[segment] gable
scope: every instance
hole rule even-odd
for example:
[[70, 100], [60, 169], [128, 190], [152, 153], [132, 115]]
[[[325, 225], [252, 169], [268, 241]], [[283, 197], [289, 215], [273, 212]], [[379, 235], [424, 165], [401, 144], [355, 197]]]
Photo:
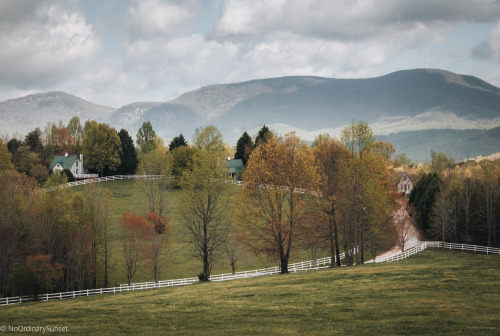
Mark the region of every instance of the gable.
[[64, 169], [71, 169], [71, 168], [77, 159], [79, 157], [76, 155], [70, 155], [66, 157], [64, 156], [55, 156], [49, 166], [49, 170], [53, 170], [54, 167], [58, 164]]

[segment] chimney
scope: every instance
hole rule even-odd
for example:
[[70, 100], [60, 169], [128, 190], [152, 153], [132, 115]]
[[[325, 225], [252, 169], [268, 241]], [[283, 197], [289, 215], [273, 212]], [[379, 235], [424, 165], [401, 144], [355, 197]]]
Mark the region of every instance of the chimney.
[[228, 161], [232, 159], [228, 156], [227, 159]]
[[68, 157], [68, 152], [65, 152], [65, 155], [63, 156]]
[[80, 161], [83, 162], [83, 154], [80, 154]]

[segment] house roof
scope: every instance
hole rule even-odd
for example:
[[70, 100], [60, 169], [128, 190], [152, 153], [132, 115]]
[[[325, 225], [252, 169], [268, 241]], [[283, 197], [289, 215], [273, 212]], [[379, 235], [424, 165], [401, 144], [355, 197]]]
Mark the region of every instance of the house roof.
[[229, 171], [231, 173], [240, 173], [242, 172], [244, 167], [241, 159], [234, 159], [232, 160], [227, 160], [226, 167]]
[[59, 163], [63, 168], [64, 169], [70, 169], [78, 157], [77, 155], [70, 155], [68, 156], [55, 156], [49, 166], [49, 170], [51, 170]]

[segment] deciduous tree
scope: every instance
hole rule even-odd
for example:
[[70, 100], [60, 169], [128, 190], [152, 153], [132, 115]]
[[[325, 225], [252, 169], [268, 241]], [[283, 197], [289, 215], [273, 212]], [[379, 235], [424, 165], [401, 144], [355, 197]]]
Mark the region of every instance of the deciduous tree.
[[200, 150], [194, 156], [192, 168], [184, 173], [180, 182], [183, 192], [181, 197], [182, 205], [179, 210], [183, 225], [190, 237], [188, 241], [193, 248], [194, 254], [199, 258], [203, 265], [203, 270], [199, 277], [203, 281], [209, 280], [212, 267], [218, 251], [226, 239], [229, 224], [227, 216], [229, 198], [227, 197], [228, 185], [223, 182], [226, 177], [225, 162], [220, 159], [216, 151]]
[[270, 255], [280, 260], [281, 273], [288, 273], [288, 263], [292, 249], [296, 241], [297, 228], [302, 225], [308, 220], [310, 213], [308, 205], [310, 198], [318, 196], [319, 176], [313, 154], [309, 147], [292, 132], [283, 138], [277, 139], [273, 137], [263, 144], [257, 147], [252, 154], [243, 177], [245, 184], [243, 188], [242, 200], [239, 205], [241, 211], [239, 215], [240, 232], [246, 244], [256, 252]]
[[157, 148], [157, 138], [156, 133], [153, 129], [152, 124], [148, 121], [143, 123], [140, 129], [138, 130], [136, 138], [136, 142], [140, 150], [141, 154], [146, 154], [153, 150]]
[[200, 127], [196, 128], [194, 136], [194, 146], [199, 149], [203, 149], [211, 151], [223, 152], [225, 148], [222, 134], [218, 129], [218, 128], [212, 125], [209, 125], [205, 127]]
[[97, 171], [102, 175], [105, 168], [114, 171], [121, 164], [120, 157], [122, 151], [120, 138], [115, 129], [104, 123], [98, 123], [95, 121], [91, 121], [85, 123], [85, 134], [83, 140], [83, 152], [85, 160], [85, 164], [87, 168]]
[[145, 219], [136, 215], [135, 213], [130, 214], [124, 213], [120, 220], [121, 238], [124, 255], [125, 265], [128, 284], [130, 285], [133, 277], [140, 266], [144, 258], [145, 240], [148, 231], [148, 227]]

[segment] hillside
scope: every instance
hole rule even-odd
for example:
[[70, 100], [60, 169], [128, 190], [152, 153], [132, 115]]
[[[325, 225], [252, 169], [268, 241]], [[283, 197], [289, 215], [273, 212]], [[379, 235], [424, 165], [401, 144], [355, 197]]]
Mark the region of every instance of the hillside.
[[[23, 134], [36, 126], [42, 127], [49, 121], [67, 120], [76, 114], [82, 119], [92, 119], [109, 122], [118, 129], [125, 128], [134, 136], [144, 121], [151, 121], [156, 132], [167, 140], [181, 133], [190, 141], [196, 127], [209, 124], [215, 124], [230, 143], [234, 144], [245, 130], [254, 136], [264, 123], [280, 135], [293, 130], [304, 140], [311, 141], [320, 133], [329, 133], [334, 136], [338, 136], [342, 128], [353, 120], [363, 120], [368, 122], [376, 134], [392, 140], [398, 152], [405, 152], [413, 159], [425, 159], [431, 149], [451, 151], [450, 155], [455, 157], [474, 156], [499, 151], [490, 149], [498, 144], [498, 132], [480, 136], [483, 140], [473, 138], [474, 131], [500, 127], [500, 89], [478, 78], [434, 69], [416, 69], [395, 72], [384, 76], [362, 79], [342, 79], [315, 77], [285, 77], [253, 80], [241, 83], [209, 85], [183, 94], [177, 98], [167, 102], [135, 102], [116, 109], [99, 106], [61, 92], [33, 95], [0, 103], [0, 134], [17, 132]], [[423, 143], [418, 141], [419, 133], [400, 133], [427, 130], [435, 129], [425, 137]], [[454, 139], [459, 139], [462, 146], [458, 151], [453, 145]], [[453, 132], [449, 130], [468, 130], [463, 133]]]
[[[440, 70], [418, 69], [397, 72], [376, 78], [360, 79], [338, 79], [314, 77], [287, 77], [257, 80], [242, 83], [213, 85], [189, 92], [170, 102], [168, 107], [156, 112], [150, 109], [148, 114], [144, 111], [136, 115], [135, 125], [125, 122], [129, 117], [119, 109], [114, 113], [113, 120], [120, 124], [126, 124], [137, 127], [148, 118], [156, 118], [161, 122], [161, 115], [167, 108], [170, 118], [157, 126], [163, 137], [172, 137], [176, 135], [164, 127], [172, 128], [172, 119], [184, 120], [186, 116], [198, 118], [190, 130], [202, 123], [211, 123], [216, 125], [230, 142], [235, 142], [243, 130], [251, 130], [266, 124], [280, 124], [313, 133], [318, 130], [328, 130], [332, 133], [352, 120], [364, 120], [373, 125], [376, 133], [387, 134], [394, 132], [435, 128], [452, 129], [467, 129], [488, 128], [500, 125], [500, 89], [493, 86], [475, 77], [463, 76]], [[178, 129], [184, 130], [187, 125], [177, 124]]]
[[500, 321], [497, 311], [500, 294], [498, 290], [500, 283], [499, 255], [485, 255], [433, 250], [428, 250], [403, 261], [324, 270], [215, 283], [204, 283], [173, 288], [156, 289], [39, 303], [29, 303], [0, 307], [0, 326], [66, 326], [69, 334], [130, 334], [153, 335], [163, 334], [182, 335], [227, 335], [231, 334], [262, 335], [331, 335], [335, 334], [348, 335], [432, 335], [436, 334], [499, 335]]
[[387, 135], [378, 135], [376, 139], [391, 142], [395, 147], [398, 153], [403, 152], [415, 160], [419, 160], [423, 162], [430, 157], [431, 150], [438, 152], [443, 152], [448, 156], [455, 158], [456, 161], [475, 157], [479, 155], [486, 156], [499, 151], [500, 147], [500, 127], [487, 130], [465, 130], [435, 129], [394, 133]]
[[51, 92], [35, 94], [19, 98], [0, 102], [0, 134], [9, 133], [11, 136], [18, 132], [22, 137], [31, 130], [37, 127], [43, 128], [49, 122], [59, 122], [60, 119], [65, 125], [74, 116], [78, 116], [83, 121], [90, 119], [94, 119], [101, 122], [109, 122], [111, 116], [115, 108], [97, 105], [72, 95], [62, 92]]

